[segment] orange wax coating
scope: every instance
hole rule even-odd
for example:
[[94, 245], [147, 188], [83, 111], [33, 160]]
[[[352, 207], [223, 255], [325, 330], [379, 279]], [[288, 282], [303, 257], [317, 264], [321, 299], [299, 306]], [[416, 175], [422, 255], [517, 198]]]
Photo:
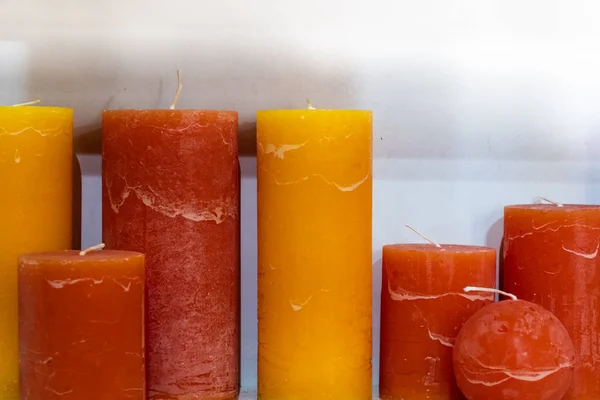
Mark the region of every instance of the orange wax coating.
[[17, 400], [19, 388], [18, 379], [18, 334], [17, 257], [25, 252], [63, 250], [71, 248], [72, 228], [72, 167], [73, 159], [72, 148], [73, 110], [64, 108], [19, 106], [21, 107], [0, 107], [0, 300], [0, 400]]
[[600, 326], [596, 316], [600, 306], [600, 258], [598, 254], [600, 243], [600, 206], [566, 205], [559, 207], [552, 205], [518, 205], [505, 207], [503, 285], [503, 289], [522, 299], [538, 304], [554, 313], [565, 326], [575, 346], [576, 362], [572, 385], [565, 398], [576, 400], [596, 400], [600, 398]]
[[257, 115], [258, 211], [258, 390], [260, 400], [352, 400], [371, 399], [372, 389], [371, 373], [372, 253], [372, 115], [370, 111], [283, 110], [279, 111], [259, 111]]
[[536, 304], [521, 300], [507, 300], [487, 305], [480, 310], [465, 323], [456, 340], [453, 354], [454, 369], [458, 385], [468, 400], [562, 400], [571, 383], [575, 354], [573, 344], [565, 327], [551, 312]]
[[76, 251], [25, 254], [19, 258], [19, 337], [21, 385], [20, 400], [141, 400], [145, 399], [144, 343], [144, 256], [140, 253], [112, 251], [95, 251], [82, 256]]
[[145, 252], [147, 259], [147, 333], [148, 399], [236, 399], [239, 388], [239, 223], [239, 192], [237, 146], [237, 113], [231, 111], [159, 110], [123, 110], [103, 112], [103, 236], [108, 248]]
[[435, 400], [460, 399], [461, 397], [455, 382], [452, 366], [452, 353], [454, 341], [460, 329], [470, 316], [494, 299], [494, 295], [489, 293], [466, 293], [462, 290], [467, 286], [493, 287], [496, 279], [496, 251], [492, 248], [476, 246], [446, 245], [439, 247], [429, 244], [396, 244], [383, 246], [382, 272], [380, 366], [380, 377], [379, 386], [381, 398], [385, 400], [409, 399], [414, 400], [430, 399]]

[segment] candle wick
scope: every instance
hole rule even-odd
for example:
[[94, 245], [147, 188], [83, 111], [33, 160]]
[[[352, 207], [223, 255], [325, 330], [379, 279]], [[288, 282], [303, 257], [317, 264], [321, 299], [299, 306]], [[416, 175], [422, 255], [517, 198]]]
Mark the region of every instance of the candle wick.
[[563, 207], [563, 204], [559, 203], [543, 197], [539, 196], [538, 197], [539, 199], [543, 201], [545, 201], [554, 205], [558, 207]]
[[26, 106], [34, 105], [39, 103], [42, 101], [38, 99], [34, 100], [29, 102], [21, 103], [13, 105], [13, 107]]
[[182, 89], [181, 70], [179, 68], [177, 71], [178, 87], [176, 93], [172, 102], [169, 108], [172, 110], [174, 110], [177, 102], [179, 99], [180, 94]]
[[90, 247], [86, 249], [81, 251], [79, 254], [81, 256], [86, 256], [89, 252], [98, 250], [102, 250], [105, 246], [104, 242]]
[[443, 247], [438, 243], [430, 239], [417, 230], [411, 226], [407, 224], [405, 226], [414, 232], [425, 240], [439, 248]]
[[513, 300], [518, 300], [517, 296], [513, 294], [496, 289], [492, 288], [488, 288], [473, 286], [468, 286], [463, 289], [463, 290], [468, 293], [468, 292], [475, 291], [492, 293], [496, 293], [509, 297]]
[[316, 110], [316, 108], [312, 105], [312, 101], [311, 103], [310, 99], [305, 100], [307, 101], [307, 106], [308, 110]]

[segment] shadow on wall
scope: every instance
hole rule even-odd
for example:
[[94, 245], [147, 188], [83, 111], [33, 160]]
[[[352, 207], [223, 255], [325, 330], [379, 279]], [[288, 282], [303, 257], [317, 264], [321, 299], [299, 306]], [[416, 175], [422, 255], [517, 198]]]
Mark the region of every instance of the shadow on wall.
[[331, 108], [351, 108], [355, 105], [354, 96], [348, 91], [340, 92], [352, 78], [353, 74], [345, 65], [334, 64], [317, 68], [306, 60], [312, 60], [300, 51], [282, 53], [279, 43], [257, 49], [232, 46], [228, 49], [221, 47], [215, 48], [199, 41], [181, 40], [176, 47], [172, 42], [114, 41], [90, 45], [89, 41], [71, 39], [62, 41], [42, 40], [32, 42], [32, 57], [29, 73], [29, 91], [31, 95], [44, 99], [44, 103], [71, 107], [76, 110], [75, 129], [77, 154], [99, 154], [101, 150], [101, 111], [105, 109], [138, 108], [167, 108], [171, 102], [177, 86], [175, 70], [182, 69], [183, 90], [177, 108], [235, 109], [240, 113], [239, 151], [241, 156], [252, 156], [256, 154], [255, 133], [255, 113], [257, 108], [297, 108], [305, 106], [306, 98], [311, 98], [315, 104], [324, 104]]
[[372, 283], [373, 287], [372, 294], [372, 307], [373, 333], [372, 341], [373, 345], [372, 349], [373, 353], [373, 385], [378, 386], [379, 368], [380, 338], [381, 301], [382, 281], [382, 252], [380, 248], [373, 251], [373, 257], [376, 261], [372, 264]]
[[77, 156], [73, 153], [73, 183], [72, 214], [73, 218], [72, 223], [73, 223], [72, 234], [72, 249], [81, 249], [82, 225], [82, 178], [81, 167]]
[[496, 281], [496, 287], [499, 288], [501, 287], [502, 270], [502, 249], [504, 226], [504, 219], [500, 218], [490, 227], [486, 235], [486, 241], [485, 239], [486, 246], [494, 248], [497, 250], [497, 258]]
[[[600, 159], [600, 125], [594, 125], [591, 129], [587, 136], [586, 148], [587, 152], [586, 159], [588, 159], [587, 180], [591, 182], [600, 182], [600, 165], [596, 164], [595, 162]], [[586, 201], [590, 204], [596, 204], [600, 203], [600, 187], [597, 185], [588, 185], [586, 189]]]
[[[269, 43], [215, 46], [210, 38], [178, 39], [175, 46], [172, 38], [149, 41], [138, 39], [112, 40], [105, 38], [91, 45], [89, 39], [39, 40], [32, 43], [32, 62], [29, 70], [30, 94], [46, 103], [70, 106], [76, 109], [76, 149], [78, 153], [100, 154], [100, 116], [103, 109], [136, 108], [166, 108], [171, 102], [177, 85], [175, 70], [181, 67], [184, 87], [177, 108], [235, 109], [240, 113], [239, 151], [241, 156], [255, 156], [255, 113], [257, 109], [301, 108], [309, 97], [318, 108], [365, 108], [374, 110], [374, 157], [379, 160], [400, 159], [408, 165], [395, 165], [377, 170], [378, 178], [400, 180], [553, 180], [569, 182], [584, 179], [600, 180], [595, 173], [585, 177], [584, 124], [579, 130], [564, 123], [574, 117], [564, 105], [569, 95], [547, 77], [522, 71], [496, 76], [494, 72], [472, 71], [464, 66], [446, 62], [443, 55], [426, 59], [407, 59], [387, 60], [351, 58], [336, 52], [325, 53], [319, 49], [294, 48], [294, 44], [279, 42], [275, 36]], [[254, 176], [255, 171], [242, 171], [243, 176]]]

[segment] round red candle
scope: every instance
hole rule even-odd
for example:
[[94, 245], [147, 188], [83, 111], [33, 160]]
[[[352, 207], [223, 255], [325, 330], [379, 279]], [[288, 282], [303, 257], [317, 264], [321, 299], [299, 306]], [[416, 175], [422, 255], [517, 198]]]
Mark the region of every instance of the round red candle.
[[475, 246], [408, 244], [404, 245], [389, 245], [383, 247], [383, 272], [381, 306], [381, 344], [379, 389], [381, 398], [385, 400], [416, 399], [448, 400], [461, 398], [455, 382], [452, 365], [452, 351], [455, 338], [465, 321], [478, 310], [495, 299], [491, 293], [463, 293], [463, 287], [471, 285], [494, 286], [496, 275], [496, 251], [491, 248]]
[[18, 270], [19, 296], [20, 400], [107, 400], [145, 400], [144, 336], [144, 256], [140, 253], [117, 251], [94, 251], [82, 256], [77, 250], [60, 252], [27, 254], [20, 257]]
[[503, 252], [503, 290], [512, 293], [521, 299], [533, 302], [553, 312], [565, 326], [575, 346], [576, 361], [572, 384], [564, 399], [597, 400], [600, 396], [600, 323], [596, 315], [600, 307], [600, 259], [598, 255], [600, 243], [600, 206], [570, 205], [519, 205], [505, 207], [505, 222]]
[[147, 258], [147, 343], [148, 399], [233, 399], [237, 397], [239, 382], [239, 197], [237, 143], [237, 113], [231, 111], [155, 110], [122, 110], [103, 112], [103, 236], [108, 248], [143, 251]]
[[454, 370], [458, 385], [468, 400], [562, 400], [571, 382], [574, 360], [574, 349], [573, 344], [564, 326], [551, 312], [536, 304], [521, 300], [508, 300], [487, 305], [480, 310], [465, 323], [456, 340], [453, 354]]

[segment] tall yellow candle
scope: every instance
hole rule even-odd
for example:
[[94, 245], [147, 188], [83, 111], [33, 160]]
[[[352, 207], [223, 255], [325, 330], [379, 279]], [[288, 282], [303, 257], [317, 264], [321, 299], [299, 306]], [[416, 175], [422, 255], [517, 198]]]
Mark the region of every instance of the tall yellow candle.
[[257, 115], [258, 237], [258, 390], [260, 400], [362, 400], [371, 398], [371, 352], [372, 188], [372, 113], [368, 111], [310, 110], [259, 111]]
[[0, 400], [18, 400], [18, 341], [17, 258], [21, 253], [70, 249], [72, 229], [72, 137], [73, 113], [72, 109], [22, 106], [18, 107], [0, 107], [0, 300]]

